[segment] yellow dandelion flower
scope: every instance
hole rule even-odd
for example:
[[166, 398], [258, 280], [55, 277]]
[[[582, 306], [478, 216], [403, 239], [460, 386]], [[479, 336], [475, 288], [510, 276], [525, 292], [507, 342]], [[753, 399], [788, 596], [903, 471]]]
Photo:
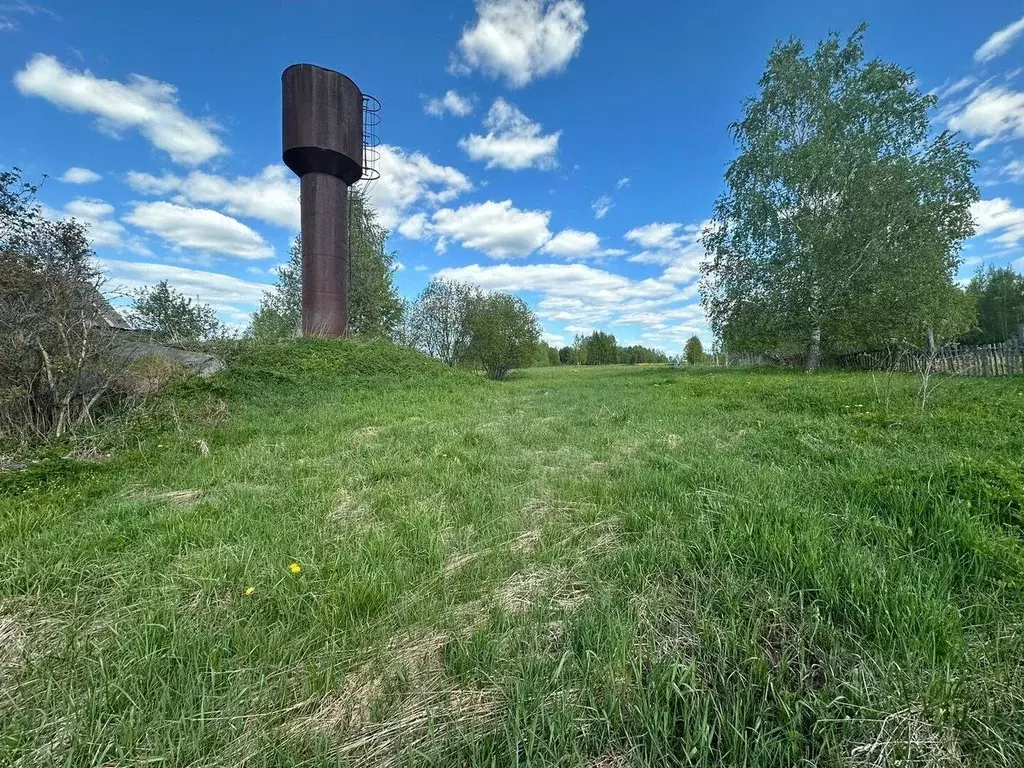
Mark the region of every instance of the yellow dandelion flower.
[[244, 591], [245, 596], [251, 596], [255, 593], [256, 589], [254, 586], [250, 586]]
[[289, 565], [289, 571], [294, 575], [301, 573], [302, 567], [296, 562], [294, 562]]

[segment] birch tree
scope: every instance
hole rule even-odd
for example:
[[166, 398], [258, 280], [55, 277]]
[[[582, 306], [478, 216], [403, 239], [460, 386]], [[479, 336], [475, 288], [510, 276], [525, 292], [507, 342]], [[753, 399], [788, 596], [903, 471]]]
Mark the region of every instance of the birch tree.
[[808, 54], [799, 40], [777, 44], [770, 53], [757, 95], [745, 102], [741, 119], [729, 127], [739, 151], [725, 173], [726, 191], [715, 204], [713, 223], [702, 236], [709, 257], [703, 266], [702, 299], [714, 332], [734, 351], [769, 348], [805, 352], [807, 370], [817, 369], [823, 350], [865, 345], [913, 334], [922, 338], [942, 310], [959, 261], [960, 246], [975, 230], [969, 207], [979, 196], [971, 177], [976, 164], [967, 145], [950, 132], [932, 133], [928, 117], [936, 97], [918, 91], [912, 72], [877, 59], [865, 61], [863, 24], [845, 42], [833, 33]]

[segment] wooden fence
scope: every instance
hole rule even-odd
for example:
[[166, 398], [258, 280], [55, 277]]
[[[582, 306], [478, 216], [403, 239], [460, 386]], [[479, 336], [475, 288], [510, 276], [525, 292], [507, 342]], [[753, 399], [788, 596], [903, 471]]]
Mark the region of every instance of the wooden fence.
[[[857, 370], [877, 370], [919, 373], [926, 371], [956, 375], [985, 376], [1019, 375], [1024, 373], [1024, 346], [1013, 340], [1002, 343], [974, 346], [953, 344], [940, 347], [932, 353], [925, 349], [895, 347], [879, 350], [853, 352], [824, 358], [823, 366]], [[773, 365], [802, 366], [803, 359], [760, 353], [746, 353], [729, 356], [728, 365]]]
[[939, 348], [932, 353], [923, 349], [896, 349], [843, 354], [828, 362], [837, 367], [864, 370], [890, 370], [912, 373], [927, 371], [957, 375], [994, 376], [1024, 374], [1024, 348], [1014, 340], [1002, 343], [976, 346], [948, 345]]

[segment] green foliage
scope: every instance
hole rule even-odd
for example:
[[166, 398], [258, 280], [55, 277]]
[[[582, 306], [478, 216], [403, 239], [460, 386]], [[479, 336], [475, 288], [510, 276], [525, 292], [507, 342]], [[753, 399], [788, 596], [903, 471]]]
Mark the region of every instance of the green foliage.
[[583, 365], [638, 364], [663, 363], [668, 361], [667, 355], [659, 350], [638, 345], [619, 347], [614, 335], [595, 330], [590, 336], [576, 335], [572, 347], [563, 347], [558, 353], [560, 361], [566, 364]]
[[614, 335], [595, 330], [586, 340], [586, 365], [602, 365], [615, 364], [617, 360], [617, 343]]
[[536, 316], [522, 298], [505, 293], [496, 292], [492, 293], [478, 293], [471, 299], [465, 318], [468, 342], [466, 355], [468, 359], [479, 363], [490, 379], [503, 380], [511, 369], [530, 366], [540, 338], [540, 329]]
[[580, 334], [575, 334], [572, 347], [572, 364], [579, 365], [584, 365], [588, 363], [588, 353], [589, 347], [588, 342], [588, 338]]
[[967, 340], [977, 344], [999, 343], [1009, 340], [1024, 340], [1021, 336], [1024, 323], [1024, 275], [1019, 275], [1011, 267], [989, 268], [974, 275], [966, 291], [976, 305], [976, 325], [967, 335]]
[[[392, 338], [402, 323], [403, 303], [393, 282], [393, 274], [397, 264], [397, 254], [387, 250], [388, 231], [379, 225], [374, 212], [361, 189], [349, 189], [350, 260], [348, 294], [349, 318], [349, 333]], [[279, 266], [275, 289], [264, 293], [257, 311], [252, 318], [248, 334], [263, 340], [287, 338], [298, 334], [301, 329], [302, 283], [302, 240], [297, 236], [290, 249], [288, 263]]]
[[375, 212], [360, 188], [349, 190], [350, 259], [349, 292], [349, 331], [356, 334], [392, 338], [402, 319], [403, 304], [394, 284], [394, 272], [397, 267], [397, 253], [387, 250], [388, 231], [378, 223]]
[[224, 337], [228, 332], [218, 319], [216, 311], [210, 306], [191, 299], [181, 294], [164, 280], [152, 287], [142, 287], [133, 292], [130, 315], [138, 327], [151, 333], [153, 337], [161, 341], [180, 342], [205, 341]]
[[479, 292], [475, 287], [468, 284], [434, 278], [427, 285], [413, 303], [409, 311], [409, 334], [412, 345], [451, 366], [465, 362], [469, 343], [469, 335], [466, 320], [469, 308]]
[[384, 339], [356, 340], [298, 338], [274, 341], [242, 342], [236, 345], [225, 380], [229, 391], [248, 396], [264, 396], [270, 394], [295, 398], [297, 391], [312, 399], [316, 398], [325, 381], [344, 388], [366, 387], [369, 383], [393, 385], [415, 386], [427, 380], [448, 381], [476, 380], [471, 376], [461, 377], [425, 355]]
[[637, 364], [644, 364], [667, 363], [669, 358], [665, 353], [659, 350], [638, 345], [632, 345], [625, 347], [617, 347], [616, 356], [617, 363], [630, 365]]
[[687, 362], [692, 365], [704, 363], [706, 358], [701, 341], [695, 334], [686, 341], [684, 348], [684, 355]]
[[535, 348], [534, 357], [532, 363], [533, 367], [541, 367], [555, 365], [559, 365], [560, 363], [558, 350], [542, 340]]
[[302, 286], [302, 261], [301, 238], [297, 236], [290, 247], [288, 261], [278, 267], [276, 284], [273, 290], [264, 292], [257, 310], [252, 316], [248, 334], [261, 341], [289, 338], [296, 336], [301, 332]]
[[861, 348], [901, 338], [922, 342], [926, 331], [953, 315], [962, 321], [952, 283], [962, 242], [975, 231], [969, 205], [979, 197], [971, 176], [976, 164], [967, 145], [948, 132], [931, 133], [928, 115], [936, 97], [917, 91], [914, 74], [891, 63], [864, 59], [863, 25], [844, 43], [833, 33], [808, 56], [799, 40], [776, 44], [769, 56], [758, 95], [746, 102], [742, 119], [730, 127], [739, 151], [726, 172], [727, 191], [716, 203], [713, 222], [702, 237], [710, 258], [703, 268], [702, 297], [713, 331], [732, 350], [806, 351], [810, 370], [816, 367], [822, 350]]
[[91, 247], [86, 226], [74, 220], [49, 221], [35, 198], [38, 186], [24, 181], [18, 168], [0, 172], [0, 443], [60, 437], [92, 422], [94, 409], [111, 400], [112, 366], [107, 354], [113, 342], [110, 335], [103, 332], [107, 301], [99, 291], [104, 279]]

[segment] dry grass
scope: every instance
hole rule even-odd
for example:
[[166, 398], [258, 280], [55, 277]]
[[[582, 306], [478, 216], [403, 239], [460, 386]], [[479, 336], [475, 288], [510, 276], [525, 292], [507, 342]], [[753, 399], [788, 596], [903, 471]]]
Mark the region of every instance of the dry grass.
[[403, 765], [403, 755], [429, 747], [434, 748], [449, 734], [457, 731], [461, 736], [482, 729], [499, 715], [501, 698], [497, 690], [470, 688], [456, 684], [443, 673], [443, 650], [450, 637], [444, 632], [429, 631], [421, 633], [404, 633], [390, 640], [378, 659], [360, 664], [346, 679], [337, 693], [321, 700], [312, 712], [295, 720], [287, 730], [293, 738], [321, 737], [331, 741], [330, 752], [338, 759], [357, 759], [361, 765]]
[[700, 638], [692, 610], [688, 603], [688, 592], [679, 585], [656, 585], [643, 592], [632, 595], [629, 600], [631, 612], [635, 615], [639, 642], [658, 658], [692, 657], [700, 648]]
[[0, 615], [0, 670], [21, 667], [29, 640], [28, 632], [22, 622], [10, 615]]
[[536, 553], [539, 549], [542, 535], [541, 531], [537, 529], [531, 529], [523, 532], [510, 542], [509, 547], [510, 551], [516, 554], [525, 555], [531, 555]]
[[552, 567], [545, 567], [518, 572], [507, 579], [492, 595], [497, 606], [509, 613], [516, 614], [525, 613], [540, 605], [545, 605], [556, 610], [571, 611], [587, 600], [589, 596], [582, 588], [575, 584], [564, 569]]
[[476, 552], [472, 553], [464, 553], [451, 556], [444, 564], [443, 571], [445, 575], [451, 575], [470, 563], [479, 558], [485, 552]]
[[348, 530], [354, 526], [367, 527], [374, 525], [377, 521], [368, 507], [359, 502], [355, 498], [348, 490], [342, 489], [337, 495], [334, 503], [327, 514], [326, 521], [330, 526]]
[[152, 498], [177, 506], [184, 506], [193, 504], [199, 501], [203, 496], [203, 492], [199, 490], [177, 490], [158, 494]]
[[586, 764], [585, 768], [627, 768], [631, 764], [628, 756], [620, 752], [608, 752], [591, 759]]
[[938, 731], [929, 719], [921, 706], [915, 705], [886, 716], [878, 722], [878, 733], [872, 742], [854, 747], [850, 755], [849, 766], [859, 768], [959, 768], [968, 765], [956, 741], [950, 734]]
[[12, 768], [38, 768], [44, 766], [67, 765], [67, 761], [62, 758], [72, 743], [76, 730], [71, 720], [67, 718], [63, 718], [54, 725], [49, 727], [34, 749], [22, 755], [18, 760], [14, 762]]

